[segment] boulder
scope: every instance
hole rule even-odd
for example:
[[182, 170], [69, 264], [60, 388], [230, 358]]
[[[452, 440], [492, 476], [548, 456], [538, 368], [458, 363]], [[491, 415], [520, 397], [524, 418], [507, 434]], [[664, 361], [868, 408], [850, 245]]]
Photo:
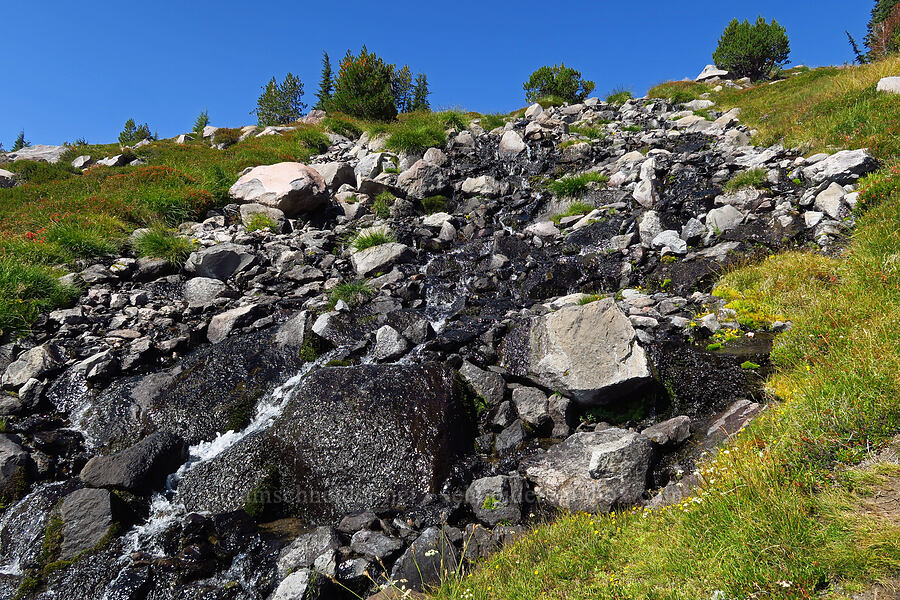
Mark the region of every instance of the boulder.
[[15, 389], [25, 384], [31, 379], [39, 379], [58, 370], [65, 364], [65, 360], [59, 348], [54, 343], [48, 343], [33, 348], [23, 353], [7, 367], [2, 379], [3, 388]]
[[316, 576], [308, 569], [300, 569], [286, 576], [279, 584], [274, 593], [270, 596], [269, 600], [309, 600], [320, 596], [313, 591], [316, 589]]
[[373, 179], [381, 173], [384, 160], [384, 153], [376, 152], [361, 158], [354, 169], [356, 180], [356, 187], [359, 188], [361, 183], [365, 180], [369, 180]]
[[459, 567], [459, 556], [454, 546], [445, 533], [439, 528], [432, 527], [427, 529], [419, 536], [396, 562], [391, 572], [391, 580], [396, 581], [406, 581], [406, 587], [415, 591], [423, 591], [424, 587], [436, 584], [448, 577], [453, 577]]
[[549, 410], [548, 396], [540, 390], [535, 388], [519, 386], [512, 390], [512, 401], [521, 420], [533, 428], [540, 430], [552, 422]]
[[661, 446], [672, 446], [680, 444], [690, 436], [690, 418], [686, 416], [678, 416], [647, 428], [641, 432], [643, 436]]
[[823, 160], [802, 169], [803, 176], [814, 185], [826, 182], [834, 182], [843, 185], [855, 182], [860, 177], [873, 171], [878, 168], [878, 162], [872, 157], [867, 149], [859, 149], [857, 150], [846, 150], [840, 151]]
[[544, 111], [543, 107], [538, 103], [534, 103], [527, 108], [525, 114], [525, 119], [535, 119], [543, 113]]
[[900, 94], [900, 76], [892, 76], [883, 78], [879, 81], [876, 88], [878, 92], [882, 92], [896, 94]]
[[269, 219], [275, 224], [275, 233], [281, 232], [283, 228], [285, 220], [285, 213], [279, 209], [256, 203], [250, 203], [240, 205], [240, 215], [242, 223], [245, 227], [249, 227], [253, 221], [253, 217], [258, 214], [262, 214]]
[[576, 433], [543, 453], [528, 458], [523, 461], [527, 478], [535, 483], [535, 492], [538, 497], [556, 508], [576, 512], [606, 512], [617, 506], [626, 506], [638, 502], [645, 491], [652, 452], [651, 442], [640, 434], [616, 428], [610, 428], [599, 431]]
[[833, 182], [824, 190], [817, 195], [815, 199], [814, 205], [816, 209], [827, 215], [832, 219], [840, 219], [842, 215], [842, 201], [845, 195], [845, 192], [842, 186]]
[[503, 401], [505, 393], [506, 385], [505, 381], [502, 376], [491, 371], [483, 370], [465, 360], [459, 370], [459, 374], [462, 380], [477, 396], [482, 398], [491, 406], [497, 406]]
[[368, 558], [381, 561], [390, 558], [400, 551], [403, 547], [403, 543], [396, 539], [390, 537], [381, 532], [366, 530], [359, 530], [352, 536], [350, 546], [351, 550]]
[[397, 186], [406, 193], [408, 197], [420, 200], [432, 196], [437, 195], [446, 190], [450, 184], [450, 180], [445, 170], [438, 166], [422, 159], [413, 164], [411, 168], [399, 174], [397, 181]]
[[7, 153], [5, 157], [8, 161], [28, 160], [52, 163], [57, 163], [68, 150], [67, 146], [41, 145], [30, 145], [19, 150]]
[[316, 164], [311, 165], [322, 177], [326, 186], [333, 190], [338, 190], [343, 184], [355, 185], [356, 181], [356, 176], [353, 168], [349, 163], [338, 161]]
[[730, 72], [719, 68], [715, 65], [709, 64], [711, 65], [706, 65], [699, 75], [694, 80], [699, 82], [715, 78], [724, 78], [728, 76]]
[[324, 367], [308, 374], [290, 396], [281, 415], [275, 418], [270, 428], [246, 437], [210, 461], [199, 464], [186, 473], [179, 486], [179, 498], [189, 510], [219, 512], [240, 509], [248, 497], [264, 483], [267, 473], [277, 469], [277, 485], [271, 493], [284, 501], [284, 508], [311, 524], [324, 524], [349, 513], [414, 505], [429, 493], [438, 492], [458, 459], [467, 454], [474, 441], [473, 418], [458, 391], [453, 371], [434, 363]]
[[85, 169], [93, 163], [91, 155], [82, 155], [75, 158], [71, 163], [73, 167], [81, 169]]
[[288, 217], [294, 217], [300, 214], [318, 209], [327, 202], [326, 185], [323, 177], [313, 168], [298, 162], [284, 162], [272, 165], [254, 167], [239, 178], [229, 191], [229, 196], [239, 203], [256, 203], [279, 209]]
[[683, 240], [678, 232], [674, 230], [665, 230], [654, 237], [651, 243], [651, 247], [658, 250], [668, 250], [671, 254], [682, 255], [687, 254], [688, 247], [686, 242]]
[[395, 242], [389, 242], [354, 253], [351, 257], [351, 263], [357, 274], [364, 277], [376, 272], [389, 270], [389, 268], [398, 263], [407, 262], [413, 255], [413, 251], [406, 245]]
[[519, 156], [522, 152], [526, 151], [527, 147], [521, 136], [513, 130], [509, 130], [504, 132], [499, 144], [499, 156], [503, 159], [510, 159]]
[[217, 245], [204, 248], [190, 254], [185, 264], [185, 270], [189, 273], [202, 277], [212, 278], [224, 281], [236, 274], [243, 271], [253, 265], [257, 258], [250, 247], [231, 243], [223, 243]]
[[743, 222], [745, 216], [741, 211], [730, 205], [710, 210], [707, 214], [706, 221], [707, 228], [717, 233], [722, 233], [735, 228]]
[[62, 532], [62, 541], [59, 559], [64, 560], [72, 559], [82, 552], [94, 549], [107, 535], [119, 519], [119, 509], [117, 499], [107, 490], [101, 489], [84, 488], [71, 493], [64, 498], [60, 506], [60, 515], [63, 521]]
[[300, 535], [281, 551], [277, 563], [278, 576], [284, 578], [290, 573], [298, 569], [312, 566], [317, 558], [330, 551], [339, 549], [342, 544], [340, 538], [335, 530], [328, 526], [321, 526], [310, 532]]
[[16, 436], [8, 434], [0, 434], [0, 501], [7, 503], [22, 496], [27, 489], [28, 484], [33, 480], [36, 472], [36, 466], [30, 455], [21, 445], [21, 440]]
[[10, 188], [16, 185], [16, 175], [9, 171], [0, 168], [0, 188]]
[[230, 335], [233, 330], [244, 327], [251, 324], [259, 317], [261, 308], [259, 304], [251, 304], [225, 311], [213, 317], [209, 324], [207, 332], [207, 337], [210, 342], [214, 344], [221, 342]]
[[517, 523], [522, 519], [525, 499], [526, 488], [524, 479], [518, 475], [486, 477], [473, 481], [467, 490], [465, 495], [466, 501], [477, 518], [484, 523], [490, 526], [494, 526], [504, 521], [511, 523]]
[[218, 279], [206, 277], [194, 277], [186, 281], [184, 285], [183, 294], [186, 301], [193, 307], [203, 307], [208, 306], [219, 298], [224, 297], [228, 295], [229, 289], [225, 283]]
[[583, 405], [593, 406], [608, 403], [652, 380], [651, 366], [645, 352], [638, 342], [635, 332], [629, 320], [610, 297], [581, 306], [569, 306], [552, 313], [531, 319], [524, 350], [518, 353], [514, 347], [507, 348], [504, 341], [504, 359], [514, 373], [531, 378], [547, 389], [556, 390]]
[[493, 177], [486, 175], [482, 175], [478, 177], [469, 177], [464, 181], [461, 189], [464, 194], [472, 196], [480, 196], [488, 198], [495, 198], [503, 194], [504, 186]]
[[375, 358], [379, 361], [389, 361], [398, 359], [406, 353], [410, 346], [409, 342], [395, 329], [389, 325], [384, 325], [376, 331]]
[[108, 456], [93, 457], [80, 472], [80, 477], [88, 487], [118, 489], [144, 495], [165, 489], [167, 476], [177, 470], [188, 459], [188, 446], [182, 438], [169, 432], [157, 432], [127, 449]]

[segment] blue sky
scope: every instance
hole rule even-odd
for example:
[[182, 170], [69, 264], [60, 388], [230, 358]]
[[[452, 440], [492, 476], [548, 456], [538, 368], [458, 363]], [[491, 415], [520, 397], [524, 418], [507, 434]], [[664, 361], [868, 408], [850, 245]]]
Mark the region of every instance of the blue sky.
[[319, 78], [321, 51], [327, 50], [335, 63], [349, 49], [356, 51], [364, 44], [388, 60], [428, 74], [434, 107], [456, 107], [483, 112], [506, 112], [524, 105], [522, 83], [537, 66], [565, 61], [596, 82], [598, 95], [623, 86], [640, 95], [659, 81], [695, 76], [710, 59], [721, 31], [731, 18], [774, 17], [786, 27], [792, 43], [792, 63], [814, 66], [843, 63], [852, 60], [844, 29], [861, 39], [872, 3], [867, 0], [745, 1], [698, 0], [693, 2], [645, 1], [488, 2], [328, 1], [321, 3], [258, 0], [251, 2], [193, 0], [134, 2], [35, 0], [5, 0], [2, 7], [4, 55], [0, 76], [0, 140], [8, 149], [21, 128], [32, 143], [58, 143], [84, 136], [92, 143], [112, 143], [128, 117], [147, 123], [164, 138], [189, 130], [197, 114], [206, 107], [215, 126], [237, 126], [256, 123], [250, 113], [266, 80], [293, 71], [306, 83], [305, 101], [312, 105]]

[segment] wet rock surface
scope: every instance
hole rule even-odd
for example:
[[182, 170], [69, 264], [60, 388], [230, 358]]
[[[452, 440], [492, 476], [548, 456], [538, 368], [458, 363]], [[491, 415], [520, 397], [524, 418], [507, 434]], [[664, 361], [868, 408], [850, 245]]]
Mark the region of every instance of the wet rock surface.
[[[69, 277], [85, 286], [77, 305], [41, 317], [30, 336], [0, 343], [1, 411], [7, 429], [0, 437], [0, 597], [11, 597], [29, 576], [39, 581], [33, 597], [190, 599], [219, 598], [368, 597], [390, 579], [421, 590], [464, 561], [480, 559], [522, 534], [532, 513], [679, 502], [701, 454], [726, 441], [764, 409], [763, 380], [774, 333], [791, 326], [780, 322], [753, 329], [726, 298], [709, 293], [722, 270], [784, 248], [807, 247], [837, 253], [854, 225], [855, 181], [877, 166], [865, 150], [804, 158], [797, 149], [754, 147], [738, 115], [706, 104], [674, 106], [663, 100], [634, 99], [619, 107], [600, 102], [544, 109], [537, 105], [491, 132], [476, 123], [449, 132], [446, 147], [412, 155], [386, 152], [383, 137], [332, 137], [332, 146], [308, 165], [293, 163], [252, 168], [231, 188], [233, 203], [179, 228], [199, 244], [183, 269], [127, 255], [97, 261]], [[554, 196], [546, 184], [555, 179], [590, 170], [610, 180], [586, 186], [583, 213], [564, 216], [574, 199]], [[755, 167], [767, 172], [760, 189], [723, 190], [732, 176]], [[73, 562], [48, 571], [42, 549], [50, 533]], [[356, 252], [347, 241], [376, 228], [387, 241]], [[375, 209], [375, 196], [387, 191], [397, 198], [387, 213]], [[275, 230], [247, 231], [255, 213], [267, 216]], [[572, 125], [603, 128], [604, 137], [582, 137]], [[248, 128], [243, 135], [276, 135], [291, 128]], [[703, 109], [712, 120], [684, 112]]]

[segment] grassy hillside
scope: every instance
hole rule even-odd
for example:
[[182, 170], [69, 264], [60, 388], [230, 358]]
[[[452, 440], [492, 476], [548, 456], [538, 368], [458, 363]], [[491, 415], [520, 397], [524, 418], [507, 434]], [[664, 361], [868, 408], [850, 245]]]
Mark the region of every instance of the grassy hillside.
[[[286, 161], [305, 161], [329, 147], [328, 131], [351, 136], [367, 131], [373, 135], [386, 135], [386, 147], [398, 151], [444, 145], [447, 126], [465, 127], [471, 116], [452, 111], [439, 113], [412, 113], [392, 123], [371, 123], [343, 117], [327, 119], [321, 126], [299, 125], [297, 131], [248, 139], [218, 150], [202, 139], [179, 145], [171, 141], [158, 141], [127, 153], [147, 161], [147, 166], [109, 168], [95, 165], [82, 173], [69, 164], [78, 155], [91, 155], [95, 160], [124, 152], [117, 144], [73, 147], [58, 165], [27, 161], [2, 164], [2, 168], [16, 172], [26, 184], [0, 191], [0, 333], [26, 329], [39, 313], [70, 302], [78, 292], [60, 285], [56, 278], [70, 269], [78, 269], [81, 260], [122, 252], [128, 234], [138, 227], [152, 226], [164, 229], [202, 216], [210, 207], [227, 203], [227, 191], [243, 168]], [[234, 142], [240, 130], [219, 130], [219, 138]], [[157, 257], [166, 258], [168, 249], [165, 244], [155, 246]]]
[[[874, 85], [881, 76], [900, 73], [900, 58], [870, 66], [793, 71], [780, 83], [713, 95], [721, 106], [743, 108], [743, 120], [759, 130], [758, 143], [807, 144], [809, 152], [867, 145], [886, 163], [884, 170], [863, 182], [857, 231], [844, 259], [831, 259], [813, 253], [789, 252], [727, 274], [718, 285], [765, 312], [788, 315], [795, 327], [778, 338], [772, 357], [777, 369], [767, 384], [774, 404], [727, 449], [707, 461], [702, 471], [703, 485], [694, 496], [679, 505], [661, 510], [634, 510], [599, 516], [572, 514], [538, 528], [470, 574], [447, 581], [433, 596], [442, 599], [579, 599], [808, 598], [821, 592], [842, 598], [874, 581], [900, 573], [900, 512], [887, 519], [861, 509], [862, 502], [888, 480], [896, 482], [900, 469], [886, 463], [863, 469], [853, 467], [900, 432], [900, 330], [895, 323], [900, 312], [900, 186], [900, 97], [875, 94]], [[656, 87], [650, 95], [691, 100], [710, 87], [678, 81]]]

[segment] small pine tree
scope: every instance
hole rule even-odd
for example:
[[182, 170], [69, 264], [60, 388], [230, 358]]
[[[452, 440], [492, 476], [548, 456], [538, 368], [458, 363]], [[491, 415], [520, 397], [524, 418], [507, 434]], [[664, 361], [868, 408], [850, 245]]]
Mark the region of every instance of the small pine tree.
[[300, 79], [291, 73], [288, 73], [280, 85], [274, 76], [263, 89], [263, 93], [258, 98], [256, 110], [250, 114], [256, 114], [260, 126], [266, 126], [284, 124], [298, 120], [302, 115], [307, 106], [301, 100], [303, 93], [303, 85]]
[[412, 95], [413, 89], [411, 71], [407, 65], [398, 70], [394, 69], [392, 81], [392, 92], [398, 112], [403, 113], [410, 112], [412, 103]]
[[543, 66], [532, 73], [528, 81], [523, 84], [527, 101], [532, 102], [551, 96], [559, 98], [566, 102], [575, 103], [583, 101], [595, 88], [595, 82], [582, 79], [581, 73], [574, 69], [567, 67], [562, 63], [553, 67]]
[[427, 78], [423, 73], [417, 74], [415, 86], [413, 90], [413, 97], [411, 111], [426, 111], [430, 110], [430, 104], [428, 98], [430, 92], [428, 87]]
[[205, 108], [199, 115], [195, 121], [192, 131], [198, 135], [202, 135], [204, 129], [209, 123], [208, 111]]
[[723, 32], [716, 50], [712, 56], [717, 67], [727, 70], [738, 77], [747, 77], [757, 80], [769, 77], [774, 71], [787, 63], [790, 53], [790, 45], [785, 29], [773, 19], [769, 24], [763, 17], [759, 16], [755, 24], [750, 24], [747, 20], [740, 22], [736, 19], [732, 20]]
[[333, 88], [333, 78], [332, 69], [329, 56], [327, 52], [323, 52], [321, 79], [317, 95], [317, 101], [313, 108], [319, 110], [328, 110], [329, 101], [331, 100]]
[[866, 54], [862, 52], [856, 40], [851, 33], [847, 30], [845, 30], [850, 45], [855, 57], [855, 62], [859, 64], [866, 64], [868, 61]]
[[122, 131], [118, 137], [120, 144], [127, 146], [146, 140], [154, 140], [158, 137], [151, 132], [147, 123], [138, 126], [133, 119], [129, 118], [126, 122]]
[[10, 152], [15, 152], [31, 145], [24, 137], [24, 130], [19, 133], [16, 139]]

